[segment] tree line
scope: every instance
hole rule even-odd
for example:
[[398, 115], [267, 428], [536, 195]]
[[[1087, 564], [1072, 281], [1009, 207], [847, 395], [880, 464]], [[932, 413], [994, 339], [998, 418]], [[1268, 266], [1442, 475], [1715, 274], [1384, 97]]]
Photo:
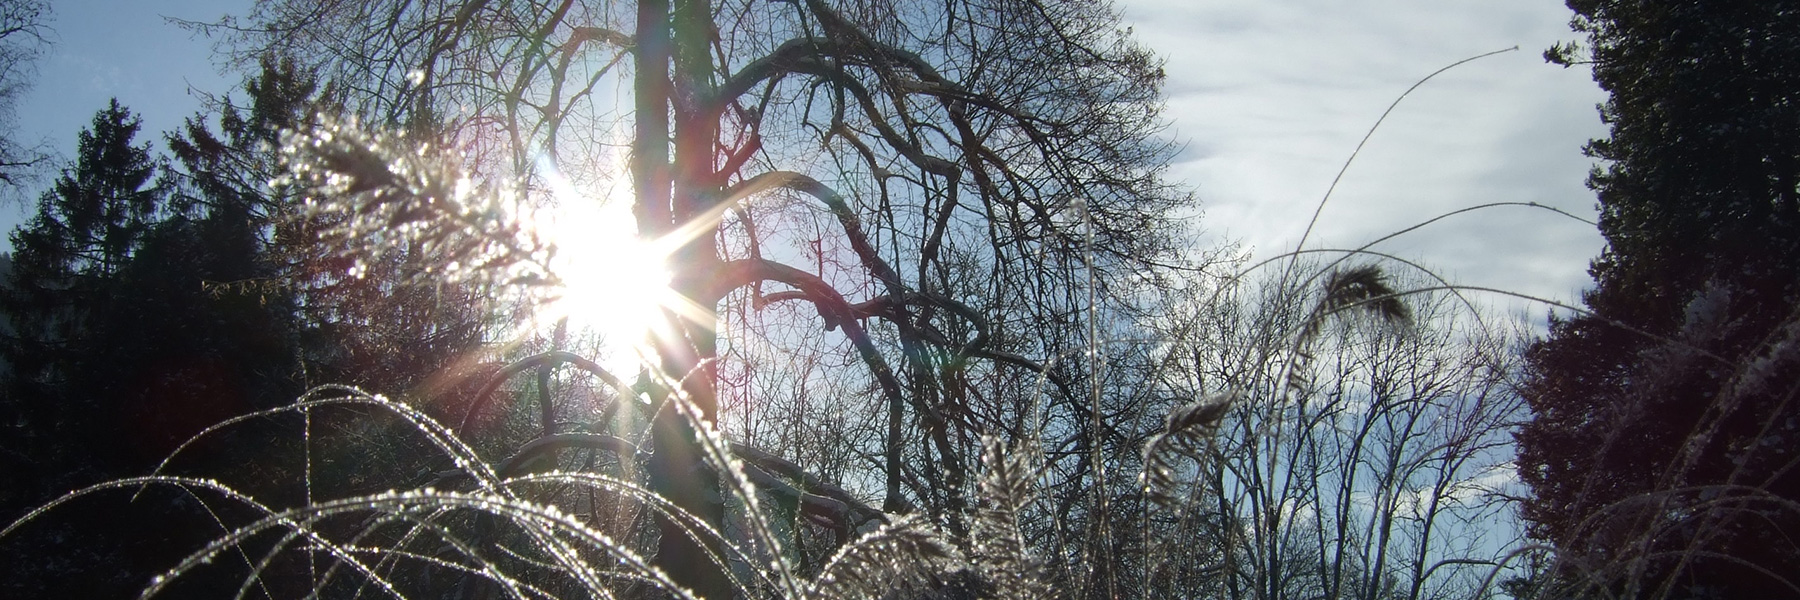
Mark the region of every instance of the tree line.
[[[467, 290], [410, 286], [392, 276], [422, 258], [395, 253], [360, 279], [318, 252], [312, 234], [321, 224], [299, 217], [295, 199], [267, 186], [278, 164], [268, 145], [313, 110], [320, 93], [311, 81], [272, 63], [234, 99], [225, 99], [209, 119], [197, 116], [165, 137], [167, 155], [140, 134], [140, 120], [115, 99], [79, 135], [76, 156], [38, 200], [30, 218], [11, 235], [13, 252], [0, 300], [9, 342], [4, 350], [5, 473], [8, 484], [0, 499], [14, 516], [69, 489], [146, 472], [200, 430], [235, 416], [292, 401], [308, 388], [330, 382], [404, 392], [457, 369], [498, 323], [490, 307], [473, 301]], [[275, 460], [260, 464], [272, 445], [263, 433], [244, 432], [198, 455], [197, 461], [217, 473], [255, 473], [272, 484], [292, 474]], [[42, 532], [75, 547], [100, 548], [107, 537], [146, 530], [149, 537], [178, 535], [149, 522], [109, 519], [99, 512], [63, 525], [75, 530]], [[153, 545], [113, 556], [137, 565], [169, 549]], [[9, 562], [9, 573], [25, 579], [40, 567], [24, 557]], [[91, 585], [117, 585], [104, 577], [88, 580]]]

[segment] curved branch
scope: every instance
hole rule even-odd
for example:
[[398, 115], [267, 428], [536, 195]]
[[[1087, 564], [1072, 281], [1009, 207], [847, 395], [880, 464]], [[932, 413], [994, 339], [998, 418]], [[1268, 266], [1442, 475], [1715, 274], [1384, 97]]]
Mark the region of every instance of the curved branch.
[[843, 44], [830, 37], [809, 36], [789, 39], [768, 54], [751, 62], [719, 86], [707, 105], [708, 109], [722, 110], [724, 105], [745, 93], [760, 82], [789, 73], [819, 73], [816, 68], [829, 64], [848, 64], [866, 66], [872, 68], [899, 65], [917, 76], [920, 80], [897, 85], [900, 91], [930, 93], [936, 95], [954, 95], [960, 97], [975, 97], [958, 84], [945, 78], [929, 63], [915, 53], [861, 36], [854, 44]]
[[597, 41], [612, 45], [623, 50], [629, 51], [635, 49], [635, 42], [631, 35], [607, 28], [588, 26], [572, 27], [570, 39], [566, 42], [565, 52], [574, 52], [576, 47], [587, 41]]
[[[703, 296], [694, 300], [704, 306], [715, 306], [726, 293], [762, 281], [776, 281], [797, 288], [817, 309], [828, 330], [841, 326], [844, 334], [852, 343], [880, 386], [883, 397], [892, 413], [906, 402], [902, 387], [891, 367], [875, 346], [871, 337], [854, 316], [854, 311], [842, 295], [823, 280], [811, 274], [781, 263], [758, 258], [735, 260], [714, 265], [701, 290]], [[899, 437], [891, 435], [885, 457], [891, 474], [898, 471], [900, 459]], [[889, 485], [883, 509], [899, 511], [905, 503], [897, 488]], [[935, 408], [914, 403], [917, 408], [934, 418], [942, 419]]]
[[839, 536], [839, 540], [848, 539], [852, 531], [870, 519], [858, 520], [851, 506], [834, 498], [808, 493], [769, 473], [755, 464], [741, 463], [741, 470], [749, 481], [756, 485], [760, 491], [770, 492], [796, 503], [802, 515], [810, 517], [819, 525], [830, 529]]
[[[732, 454], [747, 462], [745, 471], [752, 481], [768, 491], [796, 500], [804, 510], [828, 521], [843, 535], [870, 521], [886, 521], [887, 514], [871, 507], [840, 487], [827, 482], [797, 465], [758, 448], [735, 442], [731, 444]], [[495, 467], [495, 473], [502, 479], [518, 476], [537, 459], [564, 449], [589, 449], [610, 451], [622, 458], [640, 456], [645, 450], [627, 440], [611, 435], [578, 432], [542, 436], [523, 445], [518, 451]], [[436, 485], [452, 482], [468, 476], [465, 471], [453, 469], [438, 474]], [[911, 504], [903, 504], [905, 509], [912, 510]]]
[[539, 366], [553, 366], [561, 364], [570, 364], [595, 376], [614, 389], [620, 401], [633, 397], [634, 393], [631, 388], [593, 361], [567, 351], [550, 351], [521, 359], [504, 367], [489, 377], [488, 381], [477, 391], [470, 405], [456, 427], [456, 431], [465, 431], [471, 418], [487, 404], [490, 397], [497, 388], [514, 375]]
[[873, 248], [859, 218], [835, 190], [810, 176], [790, 171], [772, 171], [759, 174], [735, 184], [726, 191], [726, 196], [733, 201], [773, 189], [787, 189], [806, 194], [819, 200], [837, 218], [854, 252], [875, 277], [882, 282], [890, 294], [903, 292], [906, 287], [895, 270]]
[[579, 432], [541, 436], [524, 445], [512, 456], [505, 460], [496, 467], [496, 473], [500, 478], [505, 479], [519, 475], [519, 471], [539, 457], [566, 448], [594, 449], [611, 451], [622, 458], [642, 454], [644, 450], [624, 439], [609, 435]]
[[[882, 318], [901, 328], [903, 332], [930, 343], [946, 347], [958, 345], [934, 329], [915, 326], [908, 322], [905, 314], [891, 308], [905, 303], [908, 297], [924, 298], [938, 306], [957, 312], [972, 322], [977, 328], [977, 338], [962, 344], [958, 354], [962, 356], [987, 359], [1027, 369], [1037, 373], [1056, 386], [1064, 396], [1072, 396], [1074, 392], [1069, 381], [1044, 364], [1021, 355], [987, 348], [987, 325], [972, 308], [948, 298], [923, 292], [908, 292], [899, 299], [889, 296], [878, 297], [864, 302], [849, 305], [851, 317], [858, 319]], [[758, 307], [778, 302], [791, 300], [812, 301], [812, 296], [802, 291], [784, 291], [762, 295]]]
[[798, 38], [785, 42], [772, 53], [757, 60], [716, 88], [713, 96], [700, 102], [699, 112], [717, 118], [726, 108], [758, 83], [789, 74], [807, 74], [822, 78], [853, 95], [885, 141], [918, 167], [928, 172], [953, 179], [959, 177], [959, 169], [953, 162], [928, 154], [894, 130], [875, 103], [867, 87], [845, 74], [837, 64], [824, 60], [829, 57], [841, 60], [846, 56], [828, 55], [818, 51], [823, 47], [836, 47], [833, 42], [816, 38]]
[[1029, 123], [1042, 120], [1010, 106], [1008, 102], [970, 91], [959, 83], [943, 76], [934, 65], [914, 52], [875, 40], [861, 28], [845, 19], [830, 7], [816, 0], [808, 0], [807, 5], [827, 31], [827, 35], [790, 39], [766, 56], [753, 62], [718, 89], [718, 96], [713, 102], [726, 102], [744, 93], [758, 81], [792, 72], [810, 72], [802, 67], [814, 65], [851, 64], [875, 68], [897, 66], [911, 73], [917, 80], [894, 80], [889, 82], [894, 92], [924, 94], [936, 97], [950, 105], [959, 101], [979, 106], [1011, 118], [1020, 123], [1035, 143], [1043, 143], [1042, 133]]
[[[798, 486], [789, 488], [806, 495], [800, 497], [803, 503], [810, 498], [828, 499], [841, 505], [844, 510], [843, 515], [857, 520], [847, 522], [851, 529], [873, 520], [886, 520], [886, 513], [870, 507], [842, 488], [825, 481], [795, 464], [758, 448], [734, 442], [730, 446], [734, 454], [759, 469], [774, 473], [798, 482]], [[917, 510], [909, 503], [903, 503], [903, 510], [910, 512]]]
[[[988, 323], [977, 311], [963, 303], [941, 295], [922, 292], [910, 292], [898, 274], [872, 247], [858, 217], [835, 190], [813, 178], [803, 174], [786, 171], [771, 171], [746, 179], [727, 190], [727, 197], [734, 201], [772, 189], [789, 189], [813, 196], [826, 206], [838, 219], [854, 251], [875, 277], [883, 283], [889, 295], [849, 306], [849, 314], [855, 318], [886, 316], [889, 320], [931, 342], [943, 345], [954, 345], [936, 332], [912, 327], [903, 316], [885, 312], [890, 306], [903, 305], [915, 299], [924, 299], [935, 305], [955, 312], [974, 325], [977, 331], [976, 336], [961, 347], [960, 354], [991, 359], [1030, 369], [1043, 375], [1065, 392], [1069, 393], [1069, 383], [1046, 367], [1023, 356], [985, 349], [990, 336]], [[813, 299], [813, 293], [800, 292], [770, 294], [764, 301], [771, 302], [789, 299]]]

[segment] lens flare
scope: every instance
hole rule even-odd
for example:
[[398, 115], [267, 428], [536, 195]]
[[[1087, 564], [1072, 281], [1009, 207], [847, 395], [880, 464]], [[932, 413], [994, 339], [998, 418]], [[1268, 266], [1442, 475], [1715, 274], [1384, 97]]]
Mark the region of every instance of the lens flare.
[[662, 334], [666, 324], [663, 309], [679, 304], [677, 294], [670, 289], [669, 248], [655, 240], [644, 240], [638, 233], [628, 194], [583, 194], [547, 159], [539, 158], [539, 169], [552, 192], [552, 202], [532, 215], [533, 227], [556, 249], [549, 267], [563, 285], [537, 316], [541, 324], [567, 318], [570, 333], [598, 336], [602, 344], [598, 363], [619, 377], [630, 377], [647, 358], [654, 355], [649, 336]]

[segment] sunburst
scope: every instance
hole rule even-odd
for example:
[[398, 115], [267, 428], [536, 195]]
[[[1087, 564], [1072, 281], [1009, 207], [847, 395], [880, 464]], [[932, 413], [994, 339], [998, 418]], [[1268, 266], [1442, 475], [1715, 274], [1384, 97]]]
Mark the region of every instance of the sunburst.
[[688, 303], [670, 288], [669, 257], [675, 246], [665, 239], [647, 239], [639, 234], [629, 193], [583, 193], [547, 159], [539, 159], [539, 169], [552, 195], [551, 202], [531, 216], [536, 235], [552, 244], [555, 251], [549, 267], [561, 284], [551, 299], [542, 306], [535, 318], [542, 324], [566, 318], [571, 332], [599, 337], [602, 345], [598, 362], [613, 373], [626, 378], [654, 354], [652, 336], [667, 335], [665, 311]]

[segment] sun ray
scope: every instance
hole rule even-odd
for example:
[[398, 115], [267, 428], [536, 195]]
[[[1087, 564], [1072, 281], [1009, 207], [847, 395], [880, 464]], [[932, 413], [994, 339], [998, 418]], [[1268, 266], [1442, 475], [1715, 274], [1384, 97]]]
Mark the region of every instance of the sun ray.
[[553, 200], [531, 218], [538, 234], [551, 243], [554, 250], [550, 268], [562, 285], [540, 311], [536, 319], [543, 324], [567, 319], [571, 331], [600, 337], [602, 344], [598, 363], [621, 376], [633, 373], [653, 354], [651, 336], [667, 335], [663, 308], [681, 307], [686, 301], [670, 288], [669, 257], [674, 247], [662, 240], [647, 240], [639, 235], [628, 195], [583, 193], [548, 157], [539, 157], [538, 166]]

